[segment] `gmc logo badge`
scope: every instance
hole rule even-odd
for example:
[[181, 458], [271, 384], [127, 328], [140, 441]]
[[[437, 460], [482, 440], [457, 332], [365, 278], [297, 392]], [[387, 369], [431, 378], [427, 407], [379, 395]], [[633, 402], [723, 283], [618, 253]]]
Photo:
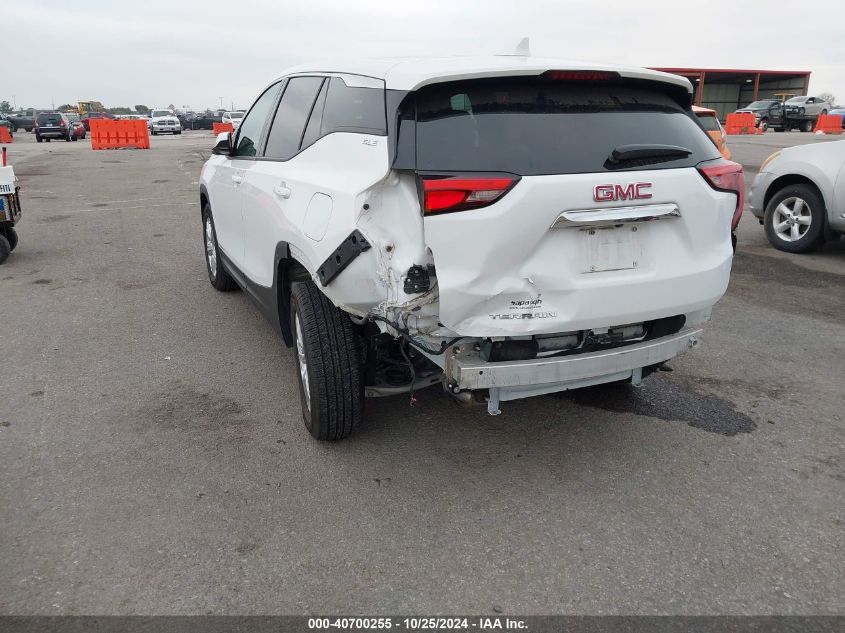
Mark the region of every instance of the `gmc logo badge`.
[[643, 182], [641, 183], [630, 183], [625, 186], [618, 184], [597, 185], [594, 189], [594, 198], [595, 202], [626, 200], [641, 199], [652, 198], [652, 194], [646, 190], [652, 188], [652, 183]]

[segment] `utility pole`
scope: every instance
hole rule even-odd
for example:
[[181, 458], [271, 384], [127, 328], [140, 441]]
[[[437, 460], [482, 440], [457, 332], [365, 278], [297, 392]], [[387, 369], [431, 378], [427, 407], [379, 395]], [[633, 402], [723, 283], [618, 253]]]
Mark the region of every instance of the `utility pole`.
[[16, 97], [15, 95], [11, 95], [13, 102], [13, 108], [15, 111], [17, 110], [16, 105]]
[[220, 103], [220, 109], [222, 110], [223, 97], [221, 96], [219, 97]]

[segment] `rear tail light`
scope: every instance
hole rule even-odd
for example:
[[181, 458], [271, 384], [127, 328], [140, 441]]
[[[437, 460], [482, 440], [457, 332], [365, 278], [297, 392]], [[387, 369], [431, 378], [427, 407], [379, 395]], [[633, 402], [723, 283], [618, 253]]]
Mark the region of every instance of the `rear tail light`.
[[699, 171], [713, 189], [736, 194], [737, 198], [737, 203], [731, 223], [732, 230], [736, 229], [742, 213], [744, 203], [745, 185], [744, 173], [742, 165], [731, 161], [724, 160], [705, 167], [699, 167]]
[[506, 174], [498, 174], [493, 176], [421, 175], [424, 202], [423, 207], [425, 215], [431, 215], [479, 208], [487, 206], [495, 202], [505, 195], [519, 180], [518, 176]]
[[587, 71], [581, 70], [577, 71], [567, 70], [551, 70], [544, 72], [542, 76], [552, 80], [567, 81], [606, 81], [621, 77], [617, 72], [593, 71]]

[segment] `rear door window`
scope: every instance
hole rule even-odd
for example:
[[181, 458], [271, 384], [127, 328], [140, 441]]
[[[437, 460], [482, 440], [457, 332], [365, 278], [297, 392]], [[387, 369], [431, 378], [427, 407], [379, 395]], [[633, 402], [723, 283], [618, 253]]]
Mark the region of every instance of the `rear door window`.
[[[417, 94], [416, 152], [417, 168], [426, 171], [487, 171], [531, 175], [585, 173], [624, 169], [650, 169], [690, 167], [703, 160], [719, 158], [718, 151], [685, 109], [658, 87], [646, 82], [633, 83], [622, 80], [581, 82], [557, 81], [540, 77], [526, 78], [482, 79], [435, 84], [421, 88]], [[612, 151], [620, 146], [637, 144], [681, 146], [692, 152], [688, 157], [641, 164], [611, 164], [608, 159]]]
[[265, 151], [265, 157], [286, 160], [295, 155], [299, 150], [305, 130], [305, 126], [313, 108], [324, 79], [320, 77], [295, 77], [289, 80], [278, 106], [269, 134]]
[[709, 114], [701, 114], [697, 115], [700, 122], [706, 131], [719, 131], [720, 129], [719, 123], [717, 119], [714, 115], [707, 113]]

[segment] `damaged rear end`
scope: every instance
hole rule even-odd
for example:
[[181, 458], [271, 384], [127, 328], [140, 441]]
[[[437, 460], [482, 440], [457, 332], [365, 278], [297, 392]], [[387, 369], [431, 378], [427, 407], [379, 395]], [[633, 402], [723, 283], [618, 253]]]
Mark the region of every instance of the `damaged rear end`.
[[[619, 380], [638, 382], [658, 365], [699, 344], [702, 324], [727, 288], [732, 260], [731, 232], [741, 212], [744, 184], [741, 166], [722, 159], [691, 111], [689, 91], [678, 83], [608, 72], [550, 70], [538, 75], [493, 77], [433, 83], [401, 96], [391, 134], [392, 174], [367, 193], [373, 208], [359, 217], [358, 226], [371, 244], [384, 299], [367, 312], [381, 331], [412, 343], [417, 353], [442, 368], [446, 390], [455, 395], [483, 391], [493, 414], [501, 401]], [[409, 199], [415, 201], [413, 218], [407, 211]]]

